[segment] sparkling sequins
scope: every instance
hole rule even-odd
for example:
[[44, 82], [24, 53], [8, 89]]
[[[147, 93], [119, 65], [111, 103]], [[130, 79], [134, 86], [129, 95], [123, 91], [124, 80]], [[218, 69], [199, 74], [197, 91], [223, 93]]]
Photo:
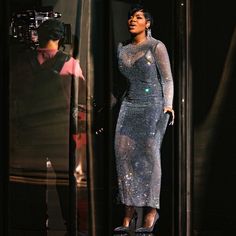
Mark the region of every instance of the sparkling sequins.
[[[118, 49], [118, 55], [119, 69], [129, 81], [129, 86], [125, 97], [122, 103], [116, 128], [115, 145], [116, 162], [118, 178], [119, 194], [119, 200], [124, 204], [138, 206], [150, 206], [155, 208], [159, 208], [159, 200], [161, 181], [160, 151], [161, 141], [164, 135], [167, 124], [167, 117], [163, 112], [163, 106], [165, 102], [162, 96], [162, 90], [159, 82], [153, 54], [156, 45], [159, 41], [151, 38], [141, 45], [120, 45]], [[163, 65], [162, 72], [169, 74], [164, 78], [171, 78], [168, 64], [164, 60], [169, 57], [164, 53], [162, 58], [158, 58], [164, 62], [159, 65]], [[173, 89], [170, 84], [166, 83], [165, 92], [169, 100], [167, 102], [171, 103]]]

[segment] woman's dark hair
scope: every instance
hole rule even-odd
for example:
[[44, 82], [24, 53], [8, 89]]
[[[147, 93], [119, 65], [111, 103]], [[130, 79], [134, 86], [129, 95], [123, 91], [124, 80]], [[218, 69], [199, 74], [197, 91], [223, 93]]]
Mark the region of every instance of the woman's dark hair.
[[132, 5], [128, 13], [128, 19], [131, 19], [129, 18], [135, 14], [135, 13], [139, 11], [143, 12], [144, 16], [146, 19], [146, 20], [150, 22], [150, 28], [152, 27], [153, 23], [153, 19], [151, 13], [140, 4], [136, 4]]

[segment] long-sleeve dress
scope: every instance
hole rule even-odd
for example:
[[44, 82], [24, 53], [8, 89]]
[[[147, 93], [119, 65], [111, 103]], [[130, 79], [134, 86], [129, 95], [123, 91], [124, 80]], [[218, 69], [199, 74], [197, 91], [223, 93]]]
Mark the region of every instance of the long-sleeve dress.
[[127, 79], [128, 83], [128, 87], [121, 106], [116, 127], [115, 140], [115, 149], [119, 191], [119, 200], [125, 205], [138, 207], [147, 206], [155, 208], [159, 208], [160, 202], [161, 172], [160, 150], [163, 137], [165, 133], [169, 117], [169, 113], [163, 113], [164, 107], [168, 107], [172, 108], [173, 96], [173, 82], [169, 58], [165, 45], [160, 41], [149, 36], [145, 41], [138, 44], [126, 43], [120, 43], [118, 47], [118, 66], [120, 71]]

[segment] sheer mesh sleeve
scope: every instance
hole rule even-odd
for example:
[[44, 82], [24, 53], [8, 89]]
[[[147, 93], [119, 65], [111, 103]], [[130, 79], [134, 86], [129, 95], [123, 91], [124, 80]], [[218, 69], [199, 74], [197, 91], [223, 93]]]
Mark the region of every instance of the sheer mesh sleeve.
[[155, 48], [154, 53], [155, 51], [155, 57], [160, 73], [161, 73], [163, 90], [164, 96], [164, 106], [172, 108], [173, 100], [174, 89], [173, 86], [173, 80], [170, 63], [169, 56], [167, 50], [165, 46], [162, 42], [159, 41]]

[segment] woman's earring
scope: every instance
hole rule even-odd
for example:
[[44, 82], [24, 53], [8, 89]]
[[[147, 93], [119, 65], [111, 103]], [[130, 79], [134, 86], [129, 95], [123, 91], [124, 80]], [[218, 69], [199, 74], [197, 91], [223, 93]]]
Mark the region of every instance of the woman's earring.
[[151, 30], [149, 27], [147, 30], [147, 37], [152, 37]]

